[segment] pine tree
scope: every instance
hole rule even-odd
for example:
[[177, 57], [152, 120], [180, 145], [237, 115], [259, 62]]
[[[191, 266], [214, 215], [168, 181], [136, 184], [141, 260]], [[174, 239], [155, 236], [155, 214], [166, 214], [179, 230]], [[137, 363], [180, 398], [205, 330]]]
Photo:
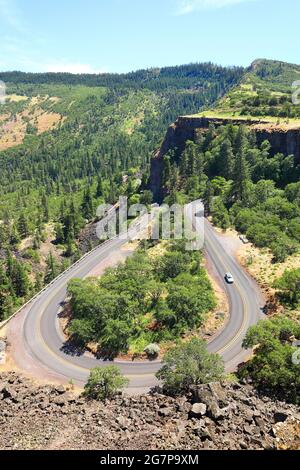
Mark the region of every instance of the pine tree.
[[48, 284], [58, 276], [59, 272], [57, 264], [52, 252], [49, 253], [46, 263], [47, 265], [47, 269], [45, 277], [45, 284]]
[[210, 181], [208, 180], [207, 182], [205, 191], [203, 199], [205, 205], [208, 211], [210, 212], [213, 204], [214, 192], [213, 186], [212, 185]]
[[246, 159], [246, 148], [247, 140], [245, 137], [240, 140], [239, 149], [235, 159], [234, 178], [233, 191], [233, 195], [238, 201], [242, 201], [245, 199], [246, 193], [247, 184], [250, 179], [250, 174], [249, 167], [248, 163]]
[[12, 282], [14, 290], [14, 291], [18, 297], [26, 297], [29, 291], [30, 284], [28, 276], [24, 266], [20, 263], [16, 261], [14, 264], [14, 272]]
[[102, 178], [99, 176], [97, 184], [96, 195], [97, 198], [99, 198], [103, 196], [103, 185]]
[[188, 177], [188, 155], [186, 151], [184, 151], [181, 156], [180, 163], [180, 174], [184, 179]]
[[229, 139], [225, 139], [222, 144], [221, 146], [219, 160], [219, 171], [222, 176], [229, 180], [233, 178], [234, 170], [234, 157], [232, 148], [231, 143]]
[[11, 252], [8, 249], [6, 259], [6, 273], [9, 278], [12, 279], [14, 270], [14, 260]]
[[15, 247], [19, 244], [21, 239], [20, 240], [20, 235], [18, 231], [17, 227], [14, 223], [11, 228], [10, 235], [10, 245], [14, 247]]
[[163, 162], [163, 174], [162, 183], [163, 187], [168, 189], [170, 180], [171, 168], [170, 156], [169, 155], [165, 155]]
[[109, 194], [107, 200], [108, 204], [115, 204], [117, 199], [116, 190], [116, 188], [114, 183], [111, 179], [110, 186]]
[[10, 312], [11, 300], [11, 288], [9, 280], [6, 274], [4, 269], [0, 265], [0, 322], [4, 319], [9, 316]]
[[87, 219], [87, 220], [91, 220], [93, 218], [94, 214], [93, 200], [90, 189], [89, 187], [84, 193], [83, 200], [81, 208], [82, 209], [83, 217]]
[[56, 243], [63, 243], [64, 241], [64, 231], [61, 223], [57, 223], [55, 226], [55, 239]]
[[195, 175], [196, 171], [197, 151], [197, 145], [193, 142], [191, 141], [187, 141], [186, 146], [186, 147], [183, 153], [182, 158], [181, 172], [182, 176], [187, 177]]
[[38, 230], [37, 229], [34, 235], [33, 242], [33, 248], [34, 250], [38, 250], [41, 246], [41, 238], [40, 234]]
[[48, 222], [49, 220], [49, 211], [48, 200], [45, 194], [43, 194], [42, 199], [42, 204], [43, 216], [44, 222]]
[[245, 126], [241, 125], [240, 125], [236, 136], [233, 149], [236, 156], [238, 154], [243, 150], [244, 151], [248, 143], [247, 134], [247, 130]]
[[35, 292], [40, 292], [42, 290], [43, 286], [43, 277], [42, 273], [37, 273], [36, 275], [34, 287]]

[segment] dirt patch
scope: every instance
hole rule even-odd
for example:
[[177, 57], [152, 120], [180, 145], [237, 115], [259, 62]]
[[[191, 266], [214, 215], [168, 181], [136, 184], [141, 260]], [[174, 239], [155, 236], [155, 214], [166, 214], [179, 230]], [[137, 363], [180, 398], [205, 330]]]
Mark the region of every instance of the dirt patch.
[[10, 114], [0, 114], [0, 122], [6, 121], [10, 116]]
[[[45, 232], [45, 241], [41, 243], [40, 248], [36, 251], [40, 258], [39, 267], [44, 270], [46, 266], [46, 260], [51, 252], [59, 264], [62, 260], [63, 253], [63, 249], [54, 244], [55, 238], [55, 229], [53, 223], [45, 224], [44, 234]], [[20, 243], [19, 247], [19, 251], [22, 255], [28, 249], [33, 247], [33, 237], [31, 236], [22, 240]]]
[[57, 97], [49, 97], [49, 101], [53, 102], [55, 104], [59, 103], [61, 100], [61, 98]]
[[64, 118], [60, 115], [56, 113], [43, 113], [37, 117], [37, 124], [38, 134], [41, 134], [47, 131], [57, 127], [57, 124], [64, 121]]
[[7, 100], [11, 102], [18, 102], [27, 101], [28, 99], [28, 97], [15, 94], [12, 94], [7, 96]]
[[25, 135], [25, 130], [26, 128], [20, 116], [13, 116], [8, 119], [0, 128], [0, 151], [16, 146], [22, 143], [24, 139]]
[[46, 261], [48, 256], [51, 251], [54, 257], [55, 257], [57, 261], [61, 261], [61, 259], [63, 254], [63, 250], [52, 243], [56, 240], [55, 239], [54, 224], [50, 223], [45, 226], [46, 239], [45, 242], [42, 242], [40, 248], [38, 252], [41, 258], [41, 264], [44, 269], [46, 266]]
[[[28, 125], [35, 129], [37, 134], [41, 134], [56, 127], [61, 122], [65, 119], [58, 113], [48, 112], [44, 111], [40, 106], [48, 97], [32, 97], [24, 110], [14, 115], [10, 114], [6, 114], [1, 116], [2, 125], [0, 125], [0, 151], [22, 144], [26, 135], [28, 129]], [[20, 98], [28, 100], [25, 96]]]

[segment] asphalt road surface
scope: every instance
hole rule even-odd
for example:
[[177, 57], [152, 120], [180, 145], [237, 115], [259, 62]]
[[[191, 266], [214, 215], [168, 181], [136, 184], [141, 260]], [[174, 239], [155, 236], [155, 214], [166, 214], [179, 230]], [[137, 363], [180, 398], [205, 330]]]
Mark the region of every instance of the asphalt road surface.
[[[109, 362], [98, 359], [87, 353], [82, 354], [68, 348], [59, 326], [58, 313], [67, 293], [67, 284], [73, 278], [84, 278], [97, 267], [99, 263], [107, 259], [126, 244], [127, 240], [113, 239], [100, 247], [81, 261], [44, 290], [36, 300], [27, 308], [22, 328], [22, 336], [23, 346], [31, 359], [64, 382], [72, 380], [79, 385], [83, 385], [86, 381], [90, 369], [96, 366], [107, 366]], [[216, 276], [222, 284], [228, 296], [230, 304], [230, 319], [224, 328], [209, 344], [209, 351], [219, 353], [224, 359], [227, 371], [234, 371], [239, 363], [244, 360], [250, 353], [242, 349], [242, 341], [250, 325], [255, 324], [262, 316], [261, 310], [263, 303], [259, 288], [230, 253], [226, 252], [220, 241], [218, 236], [207, 220], [205, 220], [205, 252], [214, 268]], [[157, 384], [155, 374], [160, 367], [159, 361], [149, 362], [128, 362], [114, 361], [121, 369], [122, 373], [130, 379], [130, 388], [137, 391], [144, 390]], [[235, 280], [235, 285], [228, 285], [225, 281], [224, 276], [226, 272], [231, 272]], [[203, 214], [199, 213], [197, 223], [201, 221]]]

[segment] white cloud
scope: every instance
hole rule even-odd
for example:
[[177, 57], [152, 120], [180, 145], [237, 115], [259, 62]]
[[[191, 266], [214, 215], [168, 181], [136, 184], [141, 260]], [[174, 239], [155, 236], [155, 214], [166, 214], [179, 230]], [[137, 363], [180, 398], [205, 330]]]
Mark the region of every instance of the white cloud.
[[74, 63], [58, 62], [56, 63], [52, 63], [43, 65], [43, 71], [48, 72], [63, 72], [75, 74], [98, 74], [105, 73], [108, 71], [105, 69], [96, 69], [90, 65], [88, 64], [78, 63]]
[[178, 5], [177, 14], [182, 15], [191, 13], [195, 11], [207, 10], [223, 8], [223, 7], [249, 2], [254, 0], [179, 0]]

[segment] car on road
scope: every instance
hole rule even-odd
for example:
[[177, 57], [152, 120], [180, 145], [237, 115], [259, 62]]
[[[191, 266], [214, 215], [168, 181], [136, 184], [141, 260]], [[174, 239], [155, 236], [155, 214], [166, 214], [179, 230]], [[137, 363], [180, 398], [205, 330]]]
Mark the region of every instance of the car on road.
[[234, 284], [234, 279], [231, 273], [226, 273], [225, 275], [225, 279], [228, 284]]

